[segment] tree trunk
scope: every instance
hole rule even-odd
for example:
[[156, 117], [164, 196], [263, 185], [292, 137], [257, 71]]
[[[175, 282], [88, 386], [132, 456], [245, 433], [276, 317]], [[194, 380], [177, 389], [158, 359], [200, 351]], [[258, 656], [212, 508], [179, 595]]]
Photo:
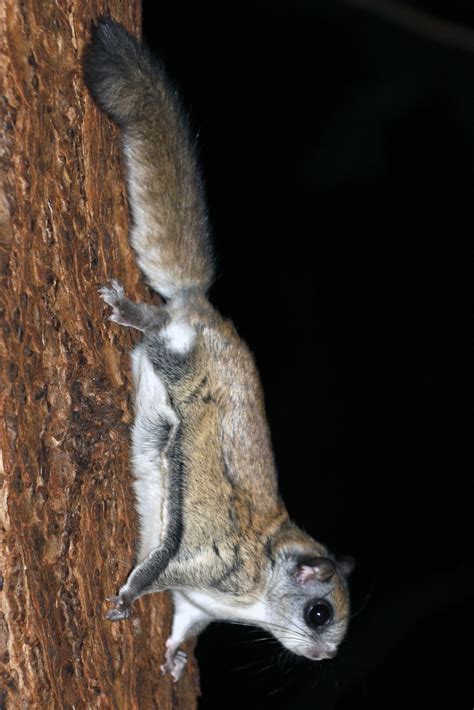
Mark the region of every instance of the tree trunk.
[[9, 708], [181, 708], [194, 709], [198, 692], [197, 669], [192, 657], [187, 672], [176, 686], [159, 672], [171, 616], [167, 595], [151, 595], [136, 603], [131, 621], [112, 624], [104, 619], [106, 597], [116, 592], [133, 564], [133, 544], [136, 534], [128, 456], [128, 435], [131, 418], [129, 353], [134, 336], [106, 320], [107, 309], [97, 295], [98, 286], [116, 276], [132, 297], [148, 299], [127, 240], [128, 217], [117, 130], [100, 114], [89, 97], [82, 80], [80, 60], [92, 17], [107, 11], [137, 33], [140, 19], [139, 0], [99, 2], [86, 0], [4, 0], [0, 5], [2, 44], [1, 64], [3, 113], [1, 121], [2, 173], [2, 294], [3, 417], [1, 427], [4, 472], [3, 495], [3, 586], [0, 628], [3, 698]]

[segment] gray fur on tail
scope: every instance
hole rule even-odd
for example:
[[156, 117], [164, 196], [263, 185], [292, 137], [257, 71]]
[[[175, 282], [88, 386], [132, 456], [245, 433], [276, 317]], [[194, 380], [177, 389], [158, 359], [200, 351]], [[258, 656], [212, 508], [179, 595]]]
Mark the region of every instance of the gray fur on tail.
[[103, 17], [93, 28], [91, 41], [85, 50], [83, 62], [85, 81], [95, 101], [123, 131], [123, 152], [126, 165], [130, 203], [133, 207], [133, 223], [130, 238], [137, 255], [138, 262], [150, 285], [166, 298], [206, 291], [212, 281], [213, 269], [207, 212], [202, 183], [187, 118], [160, 62], [154, 58], [148, 49], [111, 18]]

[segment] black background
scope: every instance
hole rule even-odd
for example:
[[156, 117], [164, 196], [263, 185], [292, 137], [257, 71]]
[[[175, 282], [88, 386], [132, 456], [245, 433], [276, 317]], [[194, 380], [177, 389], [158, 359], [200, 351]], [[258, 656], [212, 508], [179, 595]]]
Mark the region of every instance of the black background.
[[[359, 564], [350, 582], [354, 617], [338, 658], [317, 664], [283, 654], [277, 643], [261, 643], [262, 632], [221, 624], [208, 628], [196, 647], [201, 670], [202, 708], [289, 708], [472, 707], [469, 685], [472, 631], [471, 498], [465, 483], [473, 473], [468, 462], [468, 387], [470, 383], [470, 292], [474, 155], [474, 52], [453, 49], [335, 0], [291, 3], [211, 4], [144, 3], [144, 36], [162, 58], [182, 94], [199, 141], [217, 255], [218, 277], [212, 290], [212, 302], [233, 321], [254, 352], [263, 381], [283, 497], [294, 520], [337, 554], [352, 553]], [[471, 2], [426, 2], [410, 4], [474, 29], [474, 8]]]

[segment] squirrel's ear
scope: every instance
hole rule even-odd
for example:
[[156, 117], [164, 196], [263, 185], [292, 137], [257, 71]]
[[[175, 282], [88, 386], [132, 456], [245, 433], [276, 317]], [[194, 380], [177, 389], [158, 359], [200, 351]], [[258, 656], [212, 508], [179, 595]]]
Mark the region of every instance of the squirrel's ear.
[[344, 577], [348, 577], [353, 571], [355, 567], [356, 562], [354, 557], [348, 555], [341, 557], [337, 560], [337, 565], [340, 571]]
[[297, 582], [301, 585], [303, 585], [310, 581], [317, 581], [326, 582], [333, 576], [336, 570], [336, 565], [331, 559], [324, 557], [301, 557], [297, 562], [295, 570], [295, 575]]

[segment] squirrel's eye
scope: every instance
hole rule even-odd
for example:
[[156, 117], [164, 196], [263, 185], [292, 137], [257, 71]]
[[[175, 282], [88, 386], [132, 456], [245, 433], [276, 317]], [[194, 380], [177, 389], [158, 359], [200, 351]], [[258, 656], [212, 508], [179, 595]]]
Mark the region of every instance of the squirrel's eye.
[[327, 601], [318, 601], [317, 602], [313, 602], [306, 608], [305, 615], [305, 620], [308, 626], [315, 628], [321, 627], [327, 624], [333, 617], [333, 608]]

